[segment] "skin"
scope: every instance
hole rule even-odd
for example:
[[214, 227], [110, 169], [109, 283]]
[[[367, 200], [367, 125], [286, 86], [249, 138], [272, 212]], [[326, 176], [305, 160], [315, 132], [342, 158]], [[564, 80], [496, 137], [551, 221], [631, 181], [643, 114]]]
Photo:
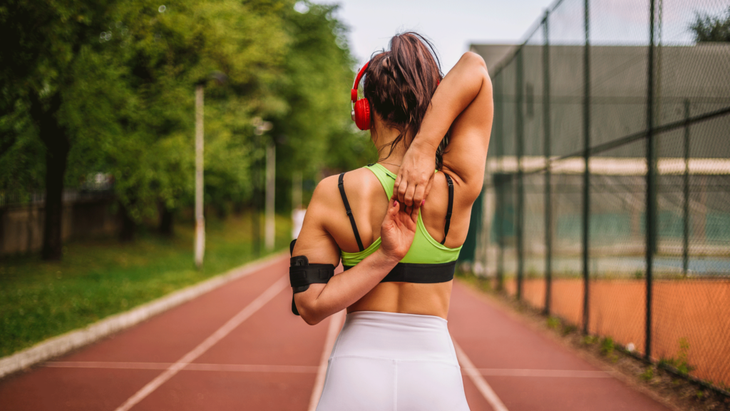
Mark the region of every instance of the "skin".
[[[307, 291], [295, 294], [295, 302], [302, 317], [308, 324], [317, 324], [328, 316], [346, 308], [348, 312], [359, 311], [378, 311], [430, 315], [447, 318], [452, 283], [420, 284], [396, 282], [379, 283], [407, 252], [413, 240], [419, 210], [429, 234], [440, 243], [444, 236], [444, 224], [448, 201], [448, 187], [443, 173], [434, 173], [436, 150], [443, 136], [451, 127], [451, 139], [443, 160], [443, 168], [454, 180], [454, 206], [450, 230], [444, 244], [452, 249], [461, 246], [467, 235], [472, 204], [481, 191], [493, 114], [492, 87], [485, 63], [480, 56], [468, 51], [443, 79], [434, 95], [419, 132], [415, 137], [403, 139], [413, 142], [407, 147], [401, 143], [389, 153], [390, 142], [399, 134], [399, 130], [387, 126], [374, 114], [375, 125], [371, 131], [371, 138], [379, 149], [381, 164], [397, 176], [393, 200], [386, 199], [382, 186], [372, 172], [363, 168], [346, 173], [344, 185], [364, 247], [382, 236], [381, 248], [349, 270], [334, 276], [327, 284], [312, 284]], [[340, 251], [357, 252], [358, 247], [338, 189], [338, 175], [323, 179], [315, 190], [303, 224], [302, 230], [293, 252], [294, 256], [305, 255], [311, 263], [339, 265]]]

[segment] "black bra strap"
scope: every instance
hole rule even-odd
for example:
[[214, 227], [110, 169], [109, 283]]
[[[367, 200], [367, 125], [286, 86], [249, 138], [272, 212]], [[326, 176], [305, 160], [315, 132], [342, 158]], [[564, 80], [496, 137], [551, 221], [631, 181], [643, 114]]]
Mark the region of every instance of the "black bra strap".
[[445, 227], [444, 232], [445, 230], [444, 238], [441, 243], [443, 245], [445, 242], [450, 226], [450, 222], [452, 214], [453, 207], [454, 187], [452, 179], [448, 174], [444, 172], [445, 177], [448, 185], [449, 197], [447, 212], [445, 219]]
[[351, 210], [344, 188], [344, 173], [340, 173], [338, 181], [338, 185], [342, 200], [346, 209], [346, 212], [348, 216], [360, 251], [363, 251], [364, 249], [355, 221], [354, 217]]

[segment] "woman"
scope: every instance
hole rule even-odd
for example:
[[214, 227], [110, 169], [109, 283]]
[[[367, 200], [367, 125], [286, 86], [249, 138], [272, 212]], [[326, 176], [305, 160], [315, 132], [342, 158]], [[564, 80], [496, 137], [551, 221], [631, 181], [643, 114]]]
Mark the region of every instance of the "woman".
[[[467, 235], [472, 204], [481, 191], [493, 111], [491, 84], [483, 59], [474, 53], [466, 53], [443, 80], [431, 44], [416, 33], [406, 33], [392, 37], [389, 50], [374, 56], [355, 81], [354, 103], [360, 78], [364, 74], [364, 99], [355, 103], [357, 126], [371, 129], [371, 137], [380, 154], [377, 163], [320, 181], [315, 191], [293, 252], [291, 274], [295, 307], [308, 324], [315, 324], [346, 307], [348, 315], [332, 354], [318, 410], [468, 410], [459, 368], [446, 325], [456, 257]], [[341, 259], [345, 272], [331, 276]]]

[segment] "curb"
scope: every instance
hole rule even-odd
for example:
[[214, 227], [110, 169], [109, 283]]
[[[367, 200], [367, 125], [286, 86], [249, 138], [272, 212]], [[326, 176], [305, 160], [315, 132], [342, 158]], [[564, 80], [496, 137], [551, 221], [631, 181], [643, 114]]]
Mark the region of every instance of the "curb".
[[152, 317], [221, 286], [233, 280], [241, 278], [251, 274], [288, 256], [288, 252], [280, 252], [270, 256], [242, 265], [197, 284], [189, 286], [125, 312], [111, 316], [82, 328], [48, 339], [22, 351], [0, 359], [0, 378], [29, 367], [43, 361], [66, 353], [99, 340], [107, 336], [135, 325]]

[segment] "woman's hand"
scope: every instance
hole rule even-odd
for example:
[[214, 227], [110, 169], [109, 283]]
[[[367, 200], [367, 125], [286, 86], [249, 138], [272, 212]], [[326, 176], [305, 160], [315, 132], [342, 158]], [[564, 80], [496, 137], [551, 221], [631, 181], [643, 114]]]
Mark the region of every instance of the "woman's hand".
[[403, 161], [397, 176], [394, 187], [394, 194], [401, 203], [409, 207], [413, 207], [413, 211], [417, 213], [418, 209], [424, 202], [430, 191], [434, 175], [435, 167], [435, 157], [436, 149], [427, 145], [419, 144], [415, 139], [404, 156]]
[[417, 208], [408, 214], [398, 201], [393, 198], [390, 201], [388, 210], [381, 226], [381, 245], [380, 249], [385, 255], [396, 263], [400, 261], [407, 253], [413, 241], [417, 225], [418, 212]]

